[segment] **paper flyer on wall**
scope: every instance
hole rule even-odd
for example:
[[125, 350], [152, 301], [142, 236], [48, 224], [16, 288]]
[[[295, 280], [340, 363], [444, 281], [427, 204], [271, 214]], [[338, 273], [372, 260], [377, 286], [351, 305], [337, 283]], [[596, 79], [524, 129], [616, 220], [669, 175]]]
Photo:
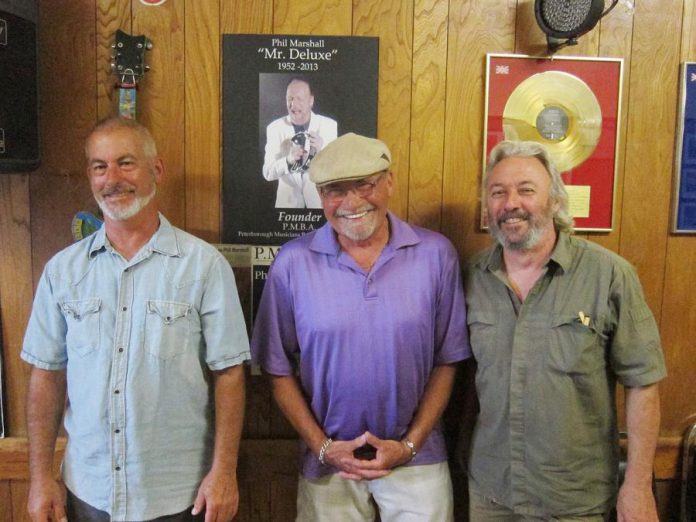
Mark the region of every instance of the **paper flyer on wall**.
[[378, 74], [378, 39], [374, 37], [346, 37], [279, 35], [223, 35], [223, 169], [222, 192], [222, 240], [227, 244], [278, 245], [320, 227], [325, 222], [318, 193], [308, 174], [312, 158], [326, 145], [342, 134], [352, 132], [375, 137], [377, 130]]
[[271, 263], [275, 258], [281, 247], [269, 246], [255, 246], [251, 248], [252, 252], [252, 307], [251, 311], [252, 323], [255, 318], [263, 291]]
[[[249, 332], [251, 333], [254, 320], [263, 291], [270, 266], [280, 250], [280, 246], [253, 246], [222, 244], [213, 245], [221, 252], [235, 272], [236, 284]], [[260, 375], [260, 369], [255, 365], [251, 365], [252, 375]], [[250, 282], [243, 274], [250, 273]]]

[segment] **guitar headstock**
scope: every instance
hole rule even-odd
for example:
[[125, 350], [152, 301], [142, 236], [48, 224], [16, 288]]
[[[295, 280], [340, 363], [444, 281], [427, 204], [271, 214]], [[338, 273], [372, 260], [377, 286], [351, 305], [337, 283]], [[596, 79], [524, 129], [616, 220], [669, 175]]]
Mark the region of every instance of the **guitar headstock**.
[[143, 35], [135, 36], [127, 34], [119, 29], [115, 34], [115, 40], [111, 47], [114, 49], [111, 66], [113, 72], [117, 77], [117, 82], [119, 87], [134, 87], [149, 68], [145, 63], [144, 55], [146, 51], [152, 49], [152, 44], [147, 37]]

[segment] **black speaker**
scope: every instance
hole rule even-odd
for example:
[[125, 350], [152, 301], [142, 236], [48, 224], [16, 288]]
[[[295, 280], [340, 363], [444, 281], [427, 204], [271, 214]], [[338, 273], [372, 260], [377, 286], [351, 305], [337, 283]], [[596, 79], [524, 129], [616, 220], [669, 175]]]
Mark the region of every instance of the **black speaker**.
[[36, 0], [0, 0], [0, 172], [30, 171], [36, 168], [40, 163], [39, 140], [38, 108], [37, 57], [37, 32], [38, 12]]

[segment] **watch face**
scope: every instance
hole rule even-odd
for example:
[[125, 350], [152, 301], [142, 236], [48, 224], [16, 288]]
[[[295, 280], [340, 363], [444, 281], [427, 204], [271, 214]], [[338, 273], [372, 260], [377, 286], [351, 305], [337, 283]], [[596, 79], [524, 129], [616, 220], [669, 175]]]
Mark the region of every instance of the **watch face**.
[[414, 443], [408, 439], [403, 439], [402, 442], [410, 449], [411, 453], [411, 458], [415, 457], [417, 454], [416, 448]]

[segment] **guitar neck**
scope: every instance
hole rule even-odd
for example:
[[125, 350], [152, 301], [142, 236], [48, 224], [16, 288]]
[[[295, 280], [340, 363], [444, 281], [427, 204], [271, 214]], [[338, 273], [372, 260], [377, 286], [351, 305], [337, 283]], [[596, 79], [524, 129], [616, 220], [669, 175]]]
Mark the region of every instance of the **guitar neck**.
[[148, 68], [144, 62], [145, 51], [151, 48], [152, 44], [144, 35], [133, 36], [117, 29], [114, 42], [112, 46], [115, 51], [112, 57], [112, 69], [117, 78], [117, 85], [119, 92], [118, 112], [120, 116], [133, 119], [136, 117], [136, 100], [137, 84], [144, 75]]

